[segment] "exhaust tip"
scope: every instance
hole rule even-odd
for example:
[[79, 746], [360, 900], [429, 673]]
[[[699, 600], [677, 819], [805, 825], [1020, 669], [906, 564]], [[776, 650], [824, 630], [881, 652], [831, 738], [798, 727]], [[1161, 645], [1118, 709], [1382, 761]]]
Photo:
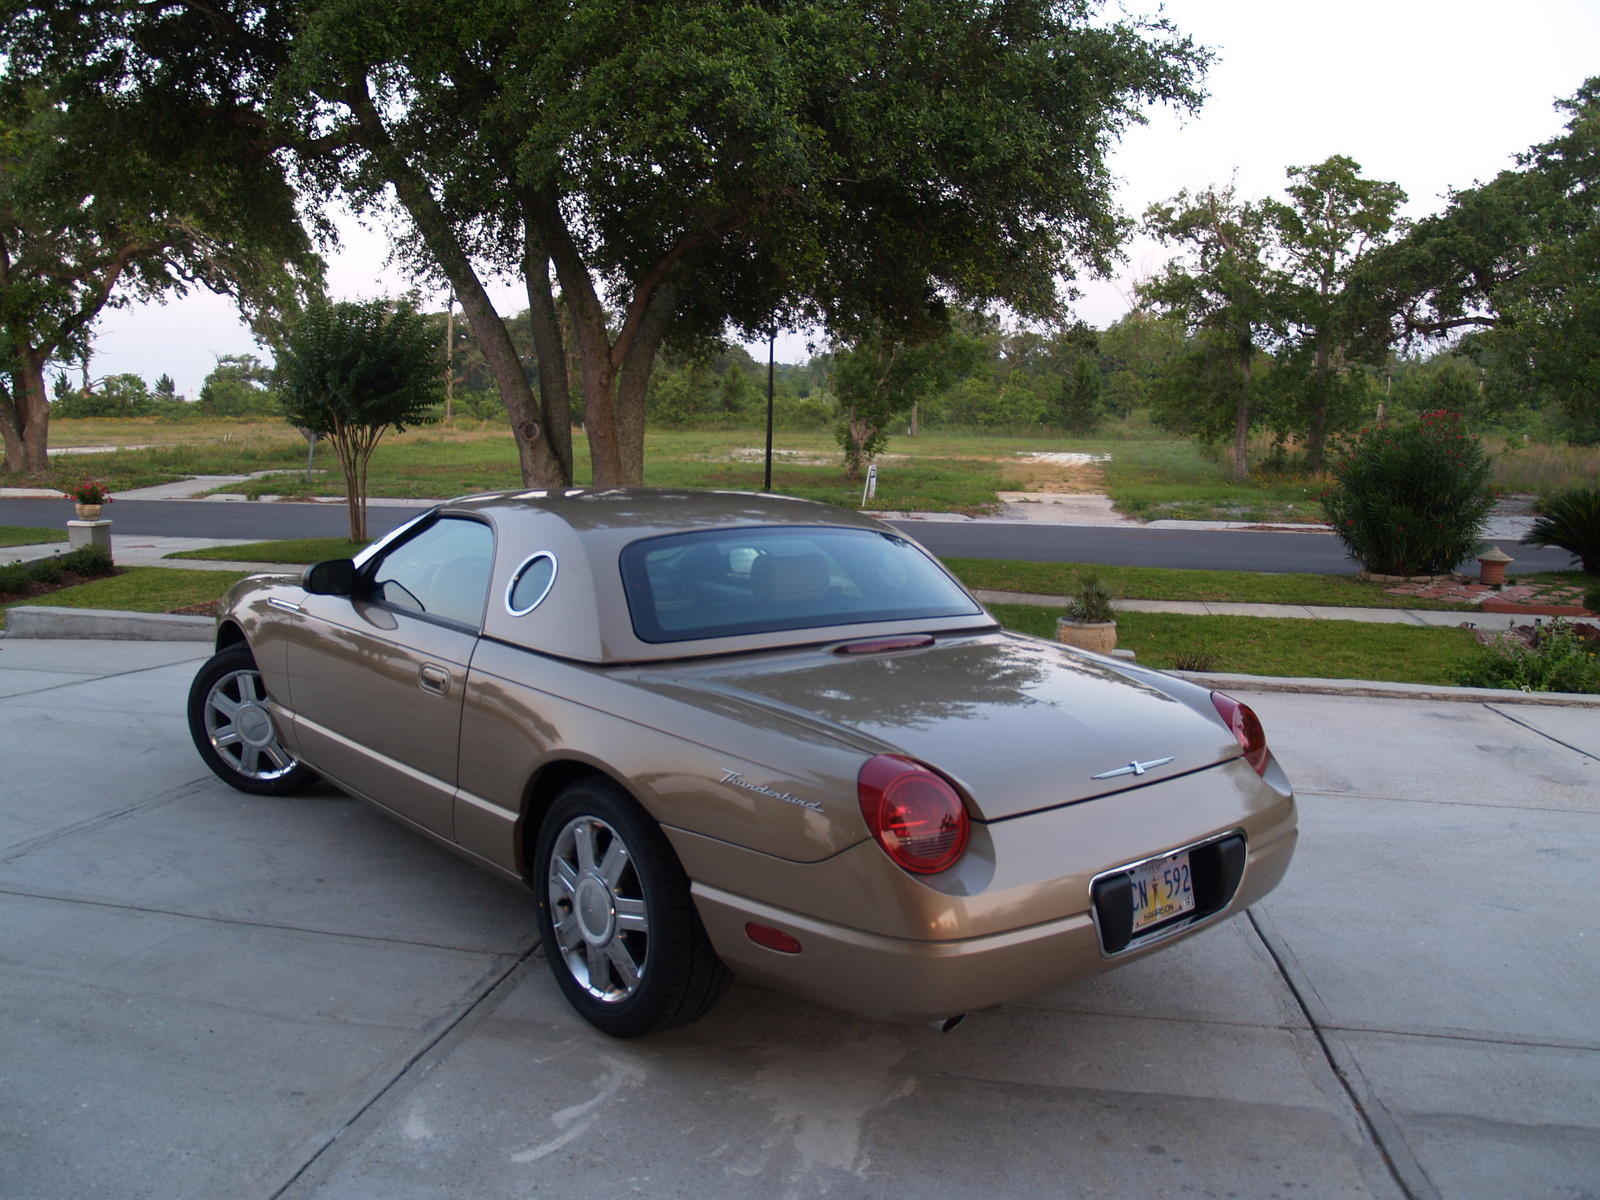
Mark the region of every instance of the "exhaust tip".
[[947, 1033], [952, 1031], [962, 1023], [967, 1017], [966, 1012], [948, 1018], [929, 1022], [932, 1028], [941, 1033]]

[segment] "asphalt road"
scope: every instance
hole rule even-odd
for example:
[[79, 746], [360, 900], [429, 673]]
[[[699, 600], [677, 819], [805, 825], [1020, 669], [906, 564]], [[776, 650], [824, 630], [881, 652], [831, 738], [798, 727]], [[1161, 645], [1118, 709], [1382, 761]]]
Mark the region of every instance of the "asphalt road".
[[[1051, 525], [1032, 523], [960, 522], [918, 520], [895, 523], [937, 555], [1030, 561], [1065, 561], [1111, 565], [1354, 575], [1359, 567], [1329, 535], [1225, 530], [1187, 530]], [[107, 510], [118, 534], [261, 539], [344, 535], [349, 528], [343, 504], [269, 503], [168, 500], [124, 500]], [[41, 499], [0, 499], [0, 525], [58, 525], [68, 517], [67, 506], [62, 501]], [[1565, 552], [1517, 545], [1506, 549], [1516, 558], [1510, 573], [1565, 569], [1571, 560]], [[383, 505], [369, 508], [369, 532], [376, 537], [415, 515], [416, 508]]]

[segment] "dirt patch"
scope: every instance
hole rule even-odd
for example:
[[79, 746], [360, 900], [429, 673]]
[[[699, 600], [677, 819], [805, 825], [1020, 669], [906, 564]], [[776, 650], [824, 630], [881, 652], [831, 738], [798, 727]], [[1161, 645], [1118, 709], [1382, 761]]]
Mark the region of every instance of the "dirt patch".
[[208, 601], [167, 611], [172, 615], [187, 615], [211, 617], [216, 617], [220, 612], [220, 601]]
[[1103, 464], [1107, 456], [1041, 453], [994, 460], [1002, 463], [1002, 490], [1066, 495], [1102, 494], [1106, 492]]

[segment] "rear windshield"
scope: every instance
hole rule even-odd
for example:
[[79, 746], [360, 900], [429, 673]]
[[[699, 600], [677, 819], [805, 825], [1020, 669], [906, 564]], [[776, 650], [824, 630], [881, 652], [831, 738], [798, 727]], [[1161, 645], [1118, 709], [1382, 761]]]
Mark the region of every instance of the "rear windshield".
[[904, 621], [977, 615], [982, 611], [926, 554], [906, 540], [887, 532], [841, 528], [778, 527], [696, 532], [640, 540], [622, 550], [621, 565], [635, 633], [643, 642], [658, 643], [881, 621]]

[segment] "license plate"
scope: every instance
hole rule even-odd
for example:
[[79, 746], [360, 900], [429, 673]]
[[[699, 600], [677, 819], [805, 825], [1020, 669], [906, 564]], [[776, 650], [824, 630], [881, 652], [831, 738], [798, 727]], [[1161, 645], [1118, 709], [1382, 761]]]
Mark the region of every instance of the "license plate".
[[1133, 868], [1129, 873], [1133, 894], [1133, 931], [1136, 935], [1141, 930], [1195, 909], [1189, 853], [1181, 851], [1164, 858]]

